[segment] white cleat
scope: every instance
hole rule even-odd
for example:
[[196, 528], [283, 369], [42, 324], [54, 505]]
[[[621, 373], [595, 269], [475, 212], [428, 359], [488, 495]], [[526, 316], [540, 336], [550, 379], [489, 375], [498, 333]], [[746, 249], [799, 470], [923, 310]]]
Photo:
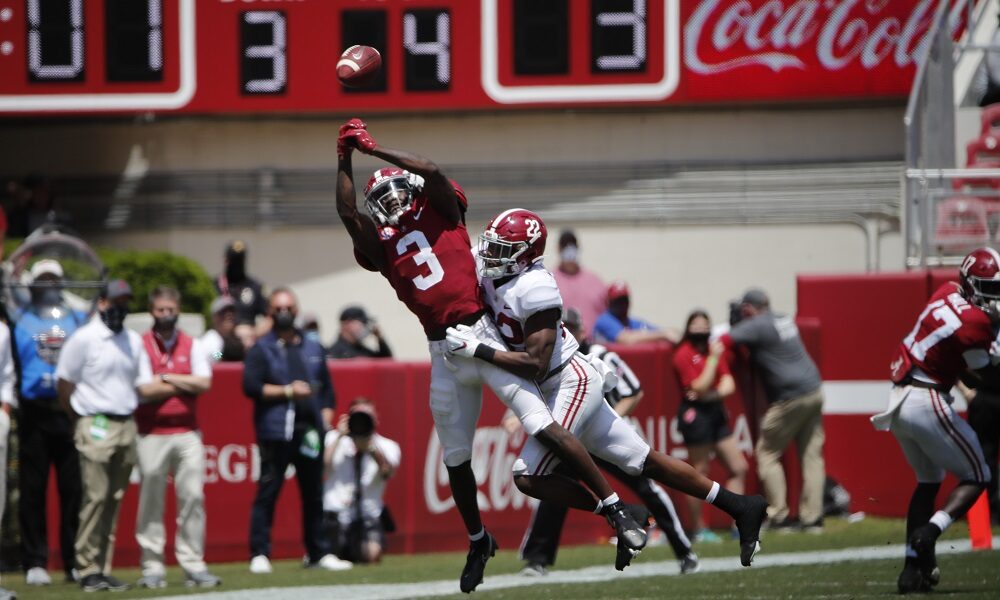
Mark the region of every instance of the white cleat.
[[257, 555], [251, 559], [249, 567], [250, 572], [254, 574], [269, 574], [273, 571], [272, 566], [267, 556], [261, 555]]
[[351, 562], [341, 559], [332, 554], [326, 554], [317, 562], [317, 566], [328, 571], [341, 571], [350, 569], [354, 566]]

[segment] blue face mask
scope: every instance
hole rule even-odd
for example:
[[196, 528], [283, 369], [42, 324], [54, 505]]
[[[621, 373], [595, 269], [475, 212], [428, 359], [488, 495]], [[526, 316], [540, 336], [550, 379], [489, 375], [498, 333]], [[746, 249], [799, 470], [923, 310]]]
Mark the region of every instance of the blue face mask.
[[319, 332], [315, 330], [308, 330], [304, 334], [305, 339], [313, 341], [317, 343], [321, 343], [320, 336]]
[[562, 262], [578, 262], [579, 256], [579, 250], [577, 246], [570, 244], [563, 248], [560, 252], [560, 258]]

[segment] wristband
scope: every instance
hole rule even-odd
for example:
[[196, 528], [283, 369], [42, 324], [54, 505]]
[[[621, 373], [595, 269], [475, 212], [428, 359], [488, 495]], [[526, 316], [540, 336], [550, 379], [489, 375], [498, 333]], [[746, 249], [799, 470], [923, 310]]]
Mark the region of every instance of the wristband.
[[293, 398], [294, 393], [293, 392], [293, 388], [291, 384], [286, 384], [284, 387], [284, 391], [285, 395], [288, 400], [292, 400]]
[[476, 347], [474, 353], [474, 357], [488, 362], [492, 362], [494, 358], [496, 351], [495, 349], [485, 344], [481, 343]]

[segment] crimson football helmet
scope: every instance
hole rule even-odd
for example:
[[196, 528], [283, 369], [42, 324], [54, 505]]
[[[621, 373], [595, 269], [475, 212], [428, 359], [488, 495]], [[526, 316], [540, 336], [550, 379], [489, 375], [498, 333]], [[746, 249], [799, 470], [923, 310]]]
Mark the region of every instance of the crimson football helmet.
[[424, 181], [422, 177], [396, 167], [387, 167], [375, 171], [369, 180], [364, 190], [365, 201], [368, 212], [383, 226], [397, 226], [400, 217], [412, 208], [415, 195], [422, 189]]
[[526, 209], [511, 209], [500, 214], [491, 221], [479, 238], [480, 275], [485, 278], [494, 279], [515, 275], [542, 259], [547, 237], [547, 230], [544, 223], [538, 215]]
[[972, 251], [964, 260], [960, 269], [960, 282], [964, 293], [971, 303], [981, 308], [995, 319], [1000, 319], [1000, 253], [989, 246]]

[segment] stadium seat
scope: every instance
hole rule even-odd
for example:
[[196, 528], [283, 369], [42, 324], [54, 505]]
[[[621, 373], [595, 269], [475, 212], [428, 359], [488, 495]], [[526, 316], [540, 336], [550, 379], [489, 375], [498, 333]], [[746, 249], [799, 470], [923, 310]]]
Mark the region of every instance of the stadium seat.
[[996, 133], [1000, 133], [1000, 103], [997, 103], [984, 107], [981, 113], [981, 136], [984, 136]]
[[961, 253], [970, 248], [988, 243], [991, 238], [989, 225], [987, 203], [977, 197], [963, 196], [954, 196], [940, 202], [937, 207], [937, 217], [933, 240], [934, 245], [946, 252], [956, 251]]
[[[991, 134], [984, 134], [968, 143], [966, 147], [966, 164], [968, 169], [983, 168], [1000, 168], [1000, 136]], [[994, 178], [989, 179], [973, 178], [957, 178], [952, 181], [953, 188], [957, 191], [970, 191], [978, 189], [1000, 189], [1000, 179]]]

